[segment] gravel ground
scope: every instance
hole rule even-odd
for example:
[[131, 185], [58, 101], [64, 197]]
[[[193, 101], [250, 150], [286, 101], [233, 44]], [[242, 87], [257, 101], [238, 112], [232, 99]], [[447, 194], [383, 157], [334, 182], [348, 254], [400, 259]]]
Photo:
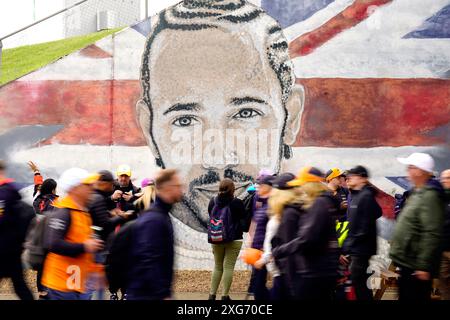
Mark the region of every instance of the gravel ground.
[[[211, 273], [210, 271], [189, 270], [175, 271], [174, 288], [174, 292], [189, 292], [196, 293], [200, 292], [208, 293], [210, 285]], [[235, 271], [233, 279], [233, 283], [231, 289], [231, 293], [245, 293], [247, 290], [250, 278], [250, 271]], [[3, 279], [0, 283], [0, 294], [9, 294], [13, 293], [12, 285], [9, 279]], [[36, 272], [32, 271], [25, 272], [26, 281], [32, 290], [36, 292], [35, 280], [36, 276]], [[218, 292], [220, 295], [221, 289], [220, 287]]]

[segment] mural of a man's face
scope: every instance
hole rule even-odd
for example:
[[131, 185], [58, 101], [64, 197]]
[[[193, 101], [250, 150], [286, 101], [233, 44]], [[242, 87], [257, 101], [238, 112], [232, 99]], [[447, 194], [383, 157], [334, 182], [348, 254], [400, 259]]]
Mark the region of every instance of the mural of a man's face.
[[[276, 74], [270, 65], [267, 55], [256, 48], [251, 38], [245, 33], [234, 33], [218, 28], [190, 31], [185, 31], [166, 29], [159, 33], [152, 44], [148, 67], [150, 71], [149, 92], [151, 107], [141, 99], [137, 106], [139, 120], [150, 147], [155, 157], [160, 159], [165, 167], [178, 169], [189, 185], [183, 201], [198, 219], [200, 226], [190, 225], [198, 230], [205, 226], [208, 218], [207, 207], [211, 198], [217, 194], [219, 181], [226, 177], [232, 179], [236, 185], [236, 196], [242, 195], [262, 167], [278, 172], [285, 145], [292, 145], [299, 129], [303, 100], [303, 91], [301, 87], [293, 89], [290, 98], [285, 104], [282, 100], [282, 88]], [[239, 142], [224, 152], [222, 159], [205, 156], [205, 149], [214, 147], [219, 141], [206, 138], [209, 132], [222, 133], [224, 138], [228, 129], [242, 130], [253, 129], [259, 134], [262, 130], [269, 135], [263, 141], [268, 148], [264, 164], [259, 157], [257, 163], [250, 161], [249, 157], [236, 157], [239, 153]], [[191, 141], [192, 160], [181, 162], [173, 154], [174, 147], [173, 136], [183, 128], [183, 135], [190, 136], [196, 141]], [[199, 144], [197, 132], [201, 132], [202, 148], [196, 148]], [[250, 151], [252, 142], [248, 140], [244, 143], [246, 150]], [[179, 217], [183, 221], [192, 222], [185, 217]]]

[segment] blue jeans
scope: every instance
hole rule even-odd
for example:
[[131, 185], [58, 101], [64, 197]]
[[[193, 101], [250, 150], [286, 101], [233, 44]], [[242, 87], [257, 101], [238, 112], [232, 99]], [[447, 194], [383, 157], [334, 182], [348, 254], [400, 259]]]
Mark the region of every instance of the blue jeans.
[[91, 294], [89, 293], [82, 293], [73, 291], [71, 292], [64, 292], [56, 290], [50, 289], [48, 289], [48, 295], [50, 300], [90, 300], [91, 298]]

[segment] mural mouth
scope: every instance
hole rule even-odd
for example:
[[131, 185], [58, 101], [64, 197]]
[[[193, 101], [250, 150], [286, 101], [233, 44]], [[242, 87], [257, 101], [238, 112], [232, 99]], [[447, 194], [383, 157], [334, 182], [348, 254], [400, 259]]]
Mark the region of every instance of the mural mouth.
[[[219, 185], [220, 184], [216, 183], [215, 184], [211, 184], [202, 186], [198, 186], [194, 187], [194, 190], [200, 193], [210, 199], [211, 198], [217, 195], [219, 189]], [[252, 183], [251, 181], [246, 181], [248, 182], [238, 182], [240, 183], [235, 182], [235, 191], [238, 195], [239, 194], [245, 191]]]
[[[219, 192], [219, 184], [217, 183], [213, 183], [215, 184], [211, 184], [203, 186], [198, 186], [194, 187], [195, 191], [206, 192], [210, 192], [215, 193]], [[250, 181], [246, 181], [248, 182], [235, 182], [234, 184], [236, 188], [236, 192], [239, 189], [245, 189], [253, 183]]]

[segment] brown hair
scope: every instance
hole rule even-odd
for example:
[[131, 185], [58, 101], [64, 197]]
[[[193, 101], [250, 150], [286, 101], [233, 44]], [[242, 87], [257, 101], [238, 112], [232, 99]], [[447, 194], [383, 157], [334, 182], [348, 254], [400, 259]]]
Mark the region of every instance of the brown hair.
[[219, 195], [222, 196], [234, 197], [235, 187], [234, 182], [230, 179], [228, 178], [226, 178], [222, 180], [219, 185]]
[[163, 169], [159, 171], [155, 179], [155, 185], [156, 189], [160, 189], [163, 185], [164, 184], [169, 181], [172, 180], [173, 176], [177, 175], [178, 174], [178, 170], [174, 169]]
[[5, 170], [6, 168], [6, 163], [2, 160], [0, 158], [0, 170]]

